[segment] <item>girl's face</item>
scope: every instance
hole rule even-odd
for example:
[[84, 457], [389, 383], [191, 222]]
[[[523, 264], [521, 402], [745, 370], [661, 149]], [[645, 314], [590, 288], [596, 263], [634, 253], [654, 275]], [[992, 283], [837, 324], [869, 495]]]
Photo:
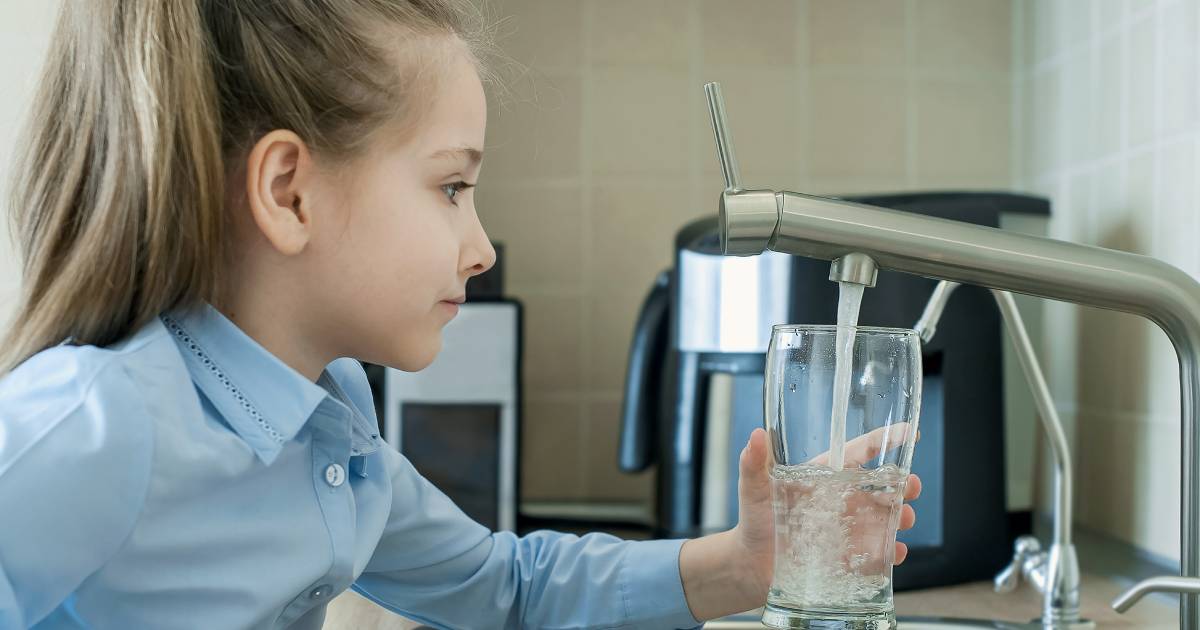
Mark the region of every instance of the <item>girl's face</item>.
[[316, 207], [328, 212], [325, 229], [313, 229], [304, 286], [317, 288], [307, 301], [321, 311], [304, 317], [337, 356], [349, 356], [414, 372], [429, 365], [441, 348], [441, 330], [456, 314], [468, 279], [492, 267], [496, 254], [476, 215], [472, 187], [479, 177], [486, 122], [486, 99], [476, 68], [464, 53], [454, 52], [452, 61], [443, 70], [432, 104], [402, 144], [381, 132], [369, 151], [335, 176], [317, 177], [328, 185], [318, 185]]

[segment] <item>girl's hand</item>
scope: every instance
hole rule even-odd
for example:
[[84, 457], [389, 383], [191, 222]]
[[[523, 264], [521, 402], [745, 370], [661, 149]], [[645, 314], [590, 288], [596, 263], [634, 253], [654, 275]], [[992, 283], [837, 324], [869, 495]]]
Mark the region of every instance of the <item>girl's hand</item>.
[[[739, 501], [739, 523], [733, 530], [686, 542], [680, 554], [680, 570], [686, 596], [693, 615], [700, 620], [711, 619], [764, 606], [773, 574], [774, 520], [770, 479], [767, 467], [768, 451], [766, 431], [756, 428], [740, 456]], [[846, 443], [846, 466], [857, 466], [873, 458], [883, 446], [884, 432], [877, 430]], [[921, 490], [921, 480], [915, 475], [909, 475], [903, 495], [906, 501], [916, 500]], [[915, 513], [910, 505], [901, 507], [899, 529], [910, 529], [915, 522]], [[895, 542], [895, 564], [902, 563], [907, 554], [907, 548], [903, 543]]]
[[[774, 532], [774, 519], [771, 488], [768, 470], [768, 449], [766, 432], [762, 429], [755, 429], [740, 457], [739, 502], [739, 521], [735, 531], [748, 563], [747, 585], [760, 603], [764, 602], [773, 576]], [[880, 429], [858, 437], [846, 444], [846, 467], [859, 466], [877, 456], [883, 447], [884, 431]], [[919, 497], [921, 490], [921, 480], [915, 475], [909, 475], [904, 492], [904, 500], [911, 501]], [[912, 506], [906, 504], [901, 507], [899, 530], [905, 530], [914, 526], [916, 517]], [[907, 554], [907, 546], [901, 542], [895, 542], [895, 564], [902, 564]], [[826, 455], [815, 457], [812, 463], [824, 463]]]

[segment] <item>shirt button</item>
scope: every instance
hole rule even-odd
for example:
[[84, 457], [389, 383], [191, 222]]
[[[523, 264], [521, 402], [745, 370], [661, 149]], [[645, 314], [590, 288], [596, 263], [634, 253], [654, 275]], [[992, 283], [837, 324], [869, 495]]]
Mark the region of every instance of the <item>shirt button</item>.
[[338, 487], [344, 483], [345, 479], [345, 469], [339, 464], [334, 463], [329, 465], [325, 470], [325, 479], [328, 484], [333, 487]]
[[331, 586], [327, 584], [323, 584], [314, 588], [309, 594], [309, 598], [315, 600], [323, 599], [327, 597], [331, 594], [332, 590]]

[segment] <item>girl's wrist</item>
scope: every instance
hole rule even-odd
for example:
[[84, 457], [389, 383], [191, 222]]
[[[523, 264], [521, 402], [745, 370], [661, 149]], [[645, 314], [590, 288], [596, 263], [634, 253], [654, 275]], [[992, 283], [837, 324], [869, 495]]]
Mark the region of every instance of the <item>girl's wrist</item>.
[[756, 608], [763, 605], [763, 596], [760, 592], [758, 574], [753, 564], [753, 557], [745, 550], [735, 529], [687, 541], [680, 552], [680, 572], [689, 609], [697, 620], [705, 621]]

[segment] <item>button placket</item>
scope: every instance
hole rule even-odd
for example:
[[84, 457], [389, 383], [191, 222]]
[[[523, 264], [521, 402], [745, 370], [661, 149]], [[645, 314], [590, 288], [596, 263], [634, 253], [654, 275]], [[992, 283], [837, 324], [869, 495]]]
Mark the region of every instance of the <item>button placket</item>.
[[310, 584], [309, 588], [301, 594], [310, 605], [327, 603], [337, 591], [352, 581], [354, 557], [355, 522], [354, 505], [346, 464], [351, 449], [348, 412], [331, 398], [327, 398], [310, 420], [309, 429], [312, 437], [311, 468], [318, 491], [316, 497], [330, 535], [332, 562], [325, 574]]

